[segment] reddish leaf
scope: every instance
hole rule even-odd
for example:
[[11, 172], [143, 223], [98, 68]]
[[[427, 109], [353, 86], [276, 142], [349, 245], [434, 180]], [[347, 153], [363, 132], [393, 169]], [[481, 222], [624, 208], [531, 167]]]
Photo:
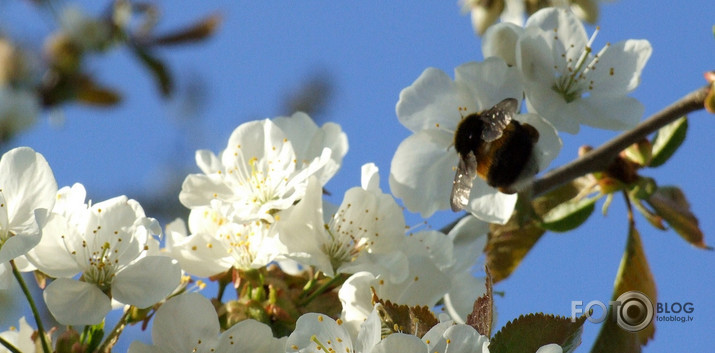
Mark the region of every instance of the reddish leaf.
[[467, 315], [466, 324], [467, 324], [473, 327], [482, 335], [489, 337], [491, 337], [493, 318], [493, 312], [492, 279], [488, 267], [485, 267], [486, 277], [486, 293], [475, 300], [472, 313]]

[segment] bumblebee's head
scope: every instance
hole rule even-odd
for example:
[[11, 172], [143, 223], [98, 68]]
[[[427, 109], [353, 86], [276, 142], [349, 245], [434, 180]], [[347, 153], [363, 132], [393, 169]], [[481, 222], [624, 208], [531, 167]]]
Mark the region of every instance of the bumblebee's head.
[[482, 137], [482, 131], [485, 126], [484, 122], [480, 119], [480, 113], [474, 113], [467, 116], [460, 121], [455, 132], [454, 141], [455, 150], [461, 155], [465, 155], [470, 152], [476, 152], [483, 142]]

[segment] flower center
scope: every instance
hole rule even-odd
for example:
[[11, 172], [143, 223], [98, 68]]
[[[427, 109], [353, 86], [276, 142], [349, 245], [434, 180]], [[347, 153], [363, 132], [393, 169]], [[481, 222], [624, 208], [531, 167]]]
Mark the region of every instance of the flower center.
[[[75, 260], [83, 269], [80, 280], [85, 282], [94, 284], [104, 292], [109, 294], [112, 283], [117, 273], [125, 264], [120, 262], [120, 258], [131, 248], [138, 245], [130, 239], [124, 239], [125, 232], [119, 230], [109, 231], [104, 229], [99, 225], [88, 234], [85, 234], [80, 244], [74, 239], [69, 239], [63, 234], [61, 238], [64, 244], [65, 248], [71, 255], [75, 256]], [[147, 248], [146, 245], [143, 248], [144, 252]], [[132, 259], [136, 258], [138, 256], [132, 256]]]
[[257, 237], [263, 236], [257, 232], [255, 227], [260, 227], [264, 225], [259, 221], [255, 221], [255, 223], [244, 225], [238, 225], [239, 229], [230, 228], [223, 232], [219, 236], [227, 247], [229, 253], [233, 258], [235, 263], [235, 267], [243, 270], [250, 269], [256, 257], [256, 249], [257, 251], [256, 240], [260, 245], [260, 241]]
[[344, 208], [341, 207], [336, 215], [332, 217], [329, 224], [325, 224], [326, 229], [331, 238], [331, 241], [323, 245], [323, 252], [331, 258], [331, 264], [334, 269], [338, 269], [343, 263], [353, 261], [361, 252], [369, 247], [371, 243], [367, 237], [368, 233], [368, 229], [364, 227], [368, 215], [370, 214], [369, 209], [365, 209], [364, 212], [354, 212], [350, 203]]
[[600, 28], [597, 27], [581, 53], [575, 61], [567, 52], [575, 48], [573, 44], [567, 46], [565, 52], [560, 56], [565, 60], [561, 61], [562, 65], [556, 64], [554, 68], [557, 73], [557, 78], [552, 89], [557, 92], [564, 98], [567, 103], [571, 102], [582, 97], [594, 88], [594, 81], [589, 78], [589, 73], [596, 69], [599, 59], [605, 52], [610, 45], [609, 42], [598, 54], [592, 55], [592, 45], [598, 33]]

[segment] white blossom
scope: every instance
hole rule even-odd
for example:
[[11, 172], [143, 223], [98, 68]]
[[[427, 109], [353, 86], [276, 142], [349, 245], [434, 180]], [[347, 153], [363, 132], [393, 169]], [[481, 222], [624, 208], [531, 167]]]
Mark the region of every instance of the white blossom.
[[549, 8], [538, 11], [528, 19], [523, 32], [516, 43], [516, 64], [524, 81], [528, 109], [546, 118], [559, 130], [577, 134], [580, 124], [612, 130], [626, 130], [636, 125], [645, 110], [643, 106], [637, 99], [626, 96], [639, 85], [642, 71], [652, 51], [650, 43], [646, 40], [625, 40], [612, 45], [608, 42], [600, 51], [594, 51], [594, 43], [598, 29], [589, 40], [583, 25], [570, 10]]
[[152, 337], [153, 345], [148, 345], [138, 341], [133, 341], [129, 348], [129, 353], [150, 353], [195, 352], [199, 353], [220, 352], [249, 353], [259, 352], [264, 353], [285, 353], [285, 344], [286, 338], [278, 339], [274, 338], [270, 327], [254, 320], [245, 320], [240, 322], [221, 333], [218, 318], [214, 307], [209, 300], [197, 293], [184, 293], [168, 300], [157, 311], [152, 328]]
[[65, 187], [57, 192], [57, 206], [51, 214], [43, 228], [44, 235], [38, 245], [28, 253], [28, 259], [41, 271], [55, 278], [45, 289], [43, 295], [48, 308], [59, 322], [70, 325], [89, 324], [98, 324], [111, 309], [111, 299], [141, 308], [151, 306], [165, 297], [180, 283], [180, 267], [170, 257], [150, 255], [158, 248], [158, 242], [153, 236], [161, 232], [156, 220], [146, 217], [142, 208], [136, 201], [120, 196], [94, 204], [84, 204], [85, 189], [81, 184], [76, 184], [71, 188]]
[[402, 211], [391, 196], [380, 191], [376, 166], [372, 165], [363, 166], [362, 187], [354, 187], [346, 192], [342, 203], [338, 210], [327, 223], [323, 220], [322, 191], [315, 177], [310, 179], [305, 197], [294, 207], [281, 214], [281, 220], [278, 224], [279, 237], [287, 249], [289, 257], [305, 265], [312, 265], [329, 276], [334, 276], [335, 272], [350, 273], [365, 271], [377, 274], [381, 273], [397, 281], [404, 280], [407, 273], [407, 259], [402, 250], [405, 224]]

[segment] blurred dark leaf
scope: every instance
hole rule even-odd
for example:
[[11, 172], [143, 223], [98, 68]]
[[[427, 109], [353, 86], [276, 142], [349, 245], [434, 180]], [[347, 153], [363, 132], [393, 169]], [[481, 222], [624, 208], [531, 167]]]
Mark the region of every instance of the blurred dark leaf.
[[684, 239], [691, 244], [699, 248], [706, 249], [712, 249], [704, 243], [704, 235], [699, 226], [698, 220], [690, 210], [690, 206], [684, 194], [678, 187], [673, 186], [659, 187], [646, 201], [654, 209], [656, 214], [660, 216]]
[[205, 40], [215, 32], [222, 20], [221, 14], [213, 14], [185, 28], [180, 29], [170, 33], [148, 39], [144, 44], [149, 46], [185, 44]]
[[330, 75], [324, 72], [319, 72], [312, 75], [294, 91], [289, 93], [284, 102], [284, 110], [287, 115], [291, 115], [295, 112], [301, 111], [309, 115], [313, 120], [317, 120], [318, 116], [323, 112], [328, 104], [333, 92], [333, 84]]
[[76, 97], [79, 102], [86, 104], [98, 106], [110, 106], [118, 104], [121, 100], [120, 94], [113, 90], [105, 87], [100, 86], [93, 81], [89, 76], [84, 76], [79, 82], [76, 93]]
[[521, 317], [509, 322], [497, 332], [490, 341], [489, 348], [489, 353], [535, 352], [542, 346], [554, 343], [562, 347], [564, 353], [571, 353], [581, 344], [581, 336], [586, 316], [581, 316], [573, 321], [569, 318], [539, 313], [519, 316]]
[[160, 59], [156, 58], [149, 53], [146, 48], [134, 45], [131, 48], [133, 52], [144, 66], [148, 69], [156, 81], [159, 90], [164, 98], [168, 98], [173, 93], [173, 80], [169, 71], [165, 64]]
[[675, 152], [680, 146], [685, 139], [688, 126], [688, 122], [686, 117], [683, 117], [663, 127], [657, 132], [652, 143], [653, 148], [651, 161], [649, 167], [656, 167], [665, 163]]

